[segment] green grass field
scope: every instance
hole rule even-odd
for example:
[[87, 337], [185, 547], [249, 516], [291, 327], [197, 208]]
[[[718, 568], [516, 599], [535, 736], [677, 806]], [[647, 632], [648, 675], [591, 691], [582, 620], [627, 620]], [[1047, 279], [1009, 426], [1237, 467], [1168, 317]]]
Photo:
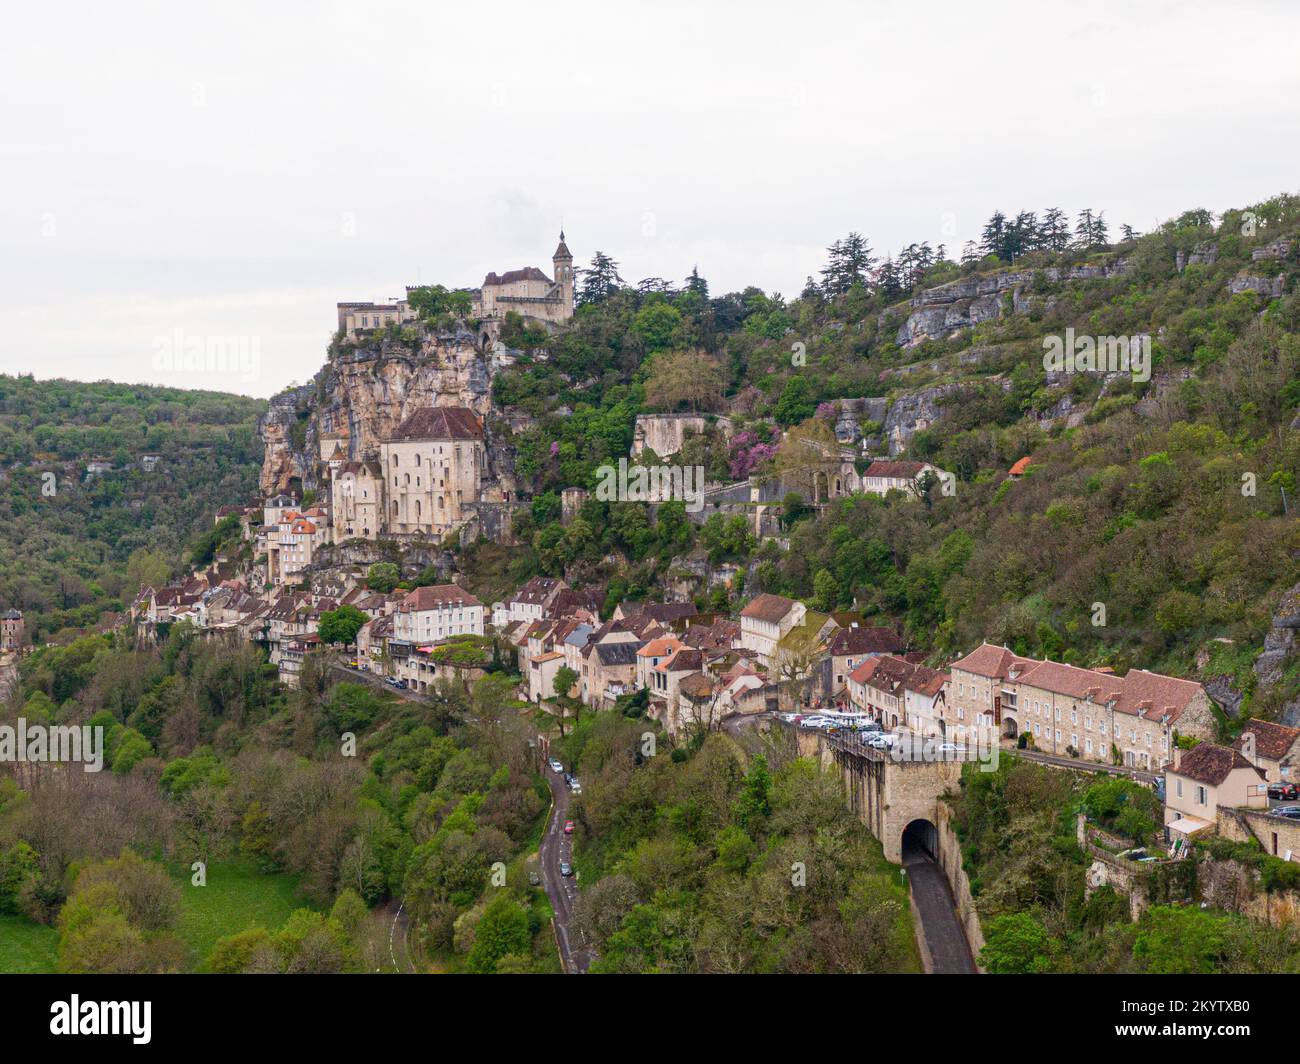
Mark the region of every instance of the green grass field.
[[7, 974], [18, 973], [53, 973], [56, 967], [58, 933], [54, 928], [36, 923], [24, 917], [0, 914], [0, 971]]
[[183, 902], [177, 933], [187, 947], [192, 971], [205, 971], [208, 956], [217, 939], [256, 926], [261, 926], [273, 932], [282, 926], [294, 909], [310, 906], [295, 894], [296, 880], [291, 876], [261, 874], [250, 865], [239, 863], [209, 865], [204, 887], [192, 887], [188, 871], [178, 879], [181, 885]]

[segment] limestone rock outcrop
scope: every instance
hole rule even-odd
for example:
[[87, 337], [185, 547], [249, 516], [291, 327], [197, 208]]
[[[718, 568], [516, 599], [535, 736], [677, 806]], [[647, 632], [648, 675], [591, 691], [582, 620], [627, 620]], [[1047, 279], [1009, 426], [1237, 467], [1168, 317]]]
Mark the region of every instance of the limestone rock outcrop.
[[1263, 651], [1254, 663], [1254, 671], [1260, 685], [1267, 687], [1277, 683], [1281, 677], [1286, 659], [1295, 651], [1297, 640], [1297, 631], [1300, 627], [1300, 583], [1285, 593], [1280, 601], [1272, 619], [1272, 625], [1265, 637]]
[[488, 349], [472, 333], [462, 330], [452, 335], [426, 335], [414, 342], [386, 339], [371, 345], [338, 349], [310, 384], [275, 396], [258, 429], [266, 446], [260, 484], [264, 495], [296, 487], [319, 488], [324, 463], [339, 449], [346, 460], [355, 461], [377, 454], [379, 445], [409, 414], [427, 406], [461, 406], [470, 408], [485, 422], [489, 467], [503, 491], [513, 490], [513, 458], [507, 443], [510, 433], [506, 421], [492, 406], [490, 377], [508, 351]]
[[1128, 260], [1121, 259], [1109, 264], [1083, 264], [1064, 270], [1052, 266], [1039, 270], [1013, 270], [994, 275], [969, 277], [921, 292], [911, 300], [912, 312], [897, 332], [896, 343], [906, 347], [1002, 316], [1004, 298], [1010, 294], [1012, 313], [1027, 313], [1033, 306], [1032, 287], [1037, 276], [1051, 282], [1101, 279], [1125, 272], [1129, 267]]

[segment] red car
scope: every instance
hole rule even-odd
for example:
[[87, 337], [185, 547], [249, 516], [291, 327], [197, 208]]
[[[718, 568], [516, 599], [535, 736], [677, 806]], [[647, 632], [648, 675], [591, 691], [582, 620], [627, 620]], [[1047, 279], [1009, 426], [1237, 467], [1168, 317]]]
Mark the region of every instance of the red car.
[[1276, 782], [1268, 784], [1268, 798], [1286, 800], [1294, 800], [1300, 797], [1300, 790], [1295, 783], [1287, 782]]
[[574, 830], [574, 823], [571, 819], [565, 822], [563, 830], [565, 834], [573, 834]]

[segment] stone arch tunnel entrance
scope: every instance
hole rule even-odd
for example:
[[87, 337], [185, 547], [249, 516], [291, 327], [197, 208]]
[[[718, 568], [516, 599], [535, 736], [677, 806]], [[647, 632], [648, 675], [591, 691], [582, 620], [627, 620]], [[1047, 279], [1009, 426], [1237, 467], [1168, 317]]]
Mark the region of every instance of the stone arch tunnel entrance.
[[909, 822], [902, 833], [901, 847], [902, 861], [904, 865], [910, 864], [917, 860], [936, 860], [938, 855], [938, 836], [936, 826], [928, 820], [919, 819]]

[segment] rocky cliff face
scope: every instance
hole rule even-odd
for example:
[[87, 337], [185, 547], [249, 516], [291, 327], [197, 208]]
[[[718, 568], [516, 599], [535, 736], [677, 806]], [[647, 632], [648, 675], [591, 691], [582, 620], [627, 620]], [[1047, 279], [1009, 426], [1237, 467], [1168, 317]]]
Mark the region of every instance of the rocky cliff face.
[[1079, 265], [1067, 270], [1050, 267], [1039, 270], [1015, 270], [993, 275], [967, 278], [923, 291], [911, 300], [912, 312], [898, 331], [896, 342], [901, 346], [910, 346], [1003, 315], [1005, 296], [1010, 295], [1012, 313], [1027, 313], [1032, 307], [1032, 286], [1037, 275], [1050, 282], [1099, 279], [1124, 272], [1130, 267], [1126, 259], [1103, 265]]
[[377, 454], [379, 445], [411, 413], [426, 406], [465, 406], [477, 413], [487, 427], [490, 469], [512, 483], [509, 450], [492, 428], [491, 375], [504, 356], [484, 349], [472, 334], [463, 331], [453, 335], [429, 335], [416, 342], [385, 340], [373, 345], [339, 350], [309, 385], [275, 396], [259, 428], [265, 447], [260, 489], [268, 495], [300, 484], [304, 488], [318, 487], [322, 464], [339, 445], [349, 460], [360, 460]]
[[[1271, 628], [1265, 637], [1263, 651], [1254, 663], [1254, 671], [1260, 687], [1268, 688], [1281, 681], [1284, 669], [1297, 648], [1297, 632], [1300, 628], [1300, 585], [1296, 585], [1284, 594], [1273, 616]], [[1300, 700], [1294, 700], [1284, 705], [1279, 720], [1290, 727], [1300, 725]]]
[[315, 390], [312, 384], [281, 393], [273, 398], [258, 427], [264, 446], [263, 466], [260, 477], [260, 488], [264, 497], [288, 490], [297, 482], [305, 483], [305, 469], [315, 467], [305, 459], [305, 438], [306, 418], [310, 410], [310, 400]]

